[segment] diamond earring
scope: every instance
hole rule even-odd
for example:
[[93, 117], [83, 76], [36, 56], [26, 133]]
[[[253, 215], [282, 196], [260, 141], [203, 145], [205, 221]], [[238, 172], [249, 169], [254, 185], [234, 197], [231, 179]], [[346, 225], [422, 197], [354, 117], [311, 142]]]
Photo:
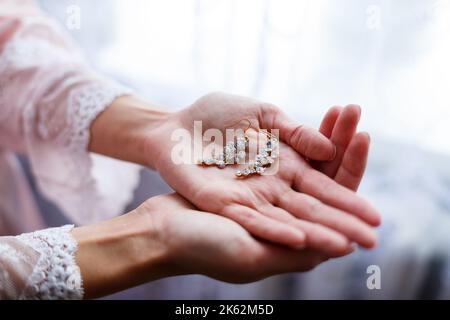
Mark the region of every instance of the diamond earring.
[[245, 161], [246, 155], [246, 151], [249, 145], [249, 138], [246, 136], [243, 137], [238, 137], [233, 141], [228, 142], [223, 148], [223, 152], [216, 156], [215, 157], [214, 149], [212, 156], [208, 158], [201, 161], [201, 165], [208, 165], [206, 166], [216, 165], [220, 169], [226, 168], [226, 165], [231, 165], [237, 163], [241, 163]]
[[[228, 165], [245, 163], [246, 158], [249, 147], [249, 139], [247, 135], [235, 137], [234, 141], [228, 142], [224, 147], [222, 153], [216, 156], [214, 150], [211, 157], [201, 160], [199, 164], [209, 166], [214, 165], [220, 169], [224, 168]], [[262, 175], [275, 161], [279, 155], [279, 141], [277, 137], [266, 131], [266, 137], [268, 140], [260, 152], [256, 155], [254, 160], [249, 162], [249, 164], [243, 170], [239, 170], [235, 173], [235, 177], [242, 178], [248, 177], [254, 174]], [[251, 121], [246, 120], [249, 124], [246, 130], [248, 130], [251, 126]]]
[[278, 143], [278, 139], [270, 133], [267, 132], [267, 138], [269, 139], [266, 143], [262, 151], [255, 156], [255, 160], [250, 162], [248, 166], [245, 169], [236, 171], [236, 177], [247, 177], [256, 174], [262, 175], [266, 170], [268, 168], [273, 164], [278, 157], [278, 149], [279, 145]]

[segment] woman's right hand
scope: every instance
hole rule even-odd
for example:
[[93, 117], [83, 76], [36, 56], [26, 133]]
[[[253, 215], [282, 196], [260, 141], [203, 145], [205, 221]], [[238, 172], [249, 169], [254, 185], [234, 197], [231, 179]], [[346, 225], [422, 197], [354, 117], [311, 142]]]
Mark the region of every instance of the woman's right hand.
[[[218, 215], [197, 210], [187, 201], [177, 194], [168, 194], [151, 198], [130, 213], [98, 224], [74, 229], [72, 234], [78, 244], [76, 260], [81, 272], [86, 298], [94, 298], [103, 296], [154, 280], [178, 275], [199, 274], [223, 281], [235, 283], [251, 282], [277, 274], [292, 272], [308, 271], [332, 256], [319, 251], [310, 249], [297, 250], [256, 239], [249, 232], [236, 222]], [[354, 250], [351, 246], [334, 257], [345, 255]]]
[[[200, 274], [223, 281], [235, 283], [253, 282], [269, 276], [282, 273], [307, 271], [331, 257], [321, 252], [310, 249], [296, 250], [254, 238], [249, 232], [236, 222], [218, 215], [197, 210], [187, 201], [177, 194], [169, 194], [155, 197], [142, 204], [135, 212], [146, 217], [158, 228], [158, 238], [167, 253], [166, 259], [168, 269], [174, 274]], [[340, 256], [353, 252], [353, 247], [348, 247]]]

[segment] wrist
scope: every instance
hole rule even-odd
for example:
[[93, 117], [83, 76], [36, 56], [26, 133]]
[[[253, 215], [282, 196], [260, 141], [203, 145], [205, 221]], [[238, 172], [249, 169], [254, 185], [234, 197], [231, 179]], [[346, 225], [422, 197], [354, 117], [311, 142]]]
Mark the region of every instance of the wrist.
[[170, 275], [171, 271], [168, 267], [169, 255], [167, 248], [160, 240], [160, 230], [153, 217], [139, 213], [135, 210], [123, 216], [98, 224], [74, 229], [72, 233], [78, 244], [78, 250], [76, 254], [76, 260], [82, 275], [86, 298], [90, 298], [102, 296]]
[[171, 159], [172, 146], [178, 142], [172, 140], [172, 133], [177, 129], [183, 127], [179, 121], [178, 113], [173, 113], [165, 117], [164, 121], [157, 122], [154, 126], [146, 128], [141, 135], [143, 136], [144, 153], [146, 160], [146, 166], [156, 171], [160, 172]]
[[147, 157], [146, 146], [161, 125], [163, 125], [170, 117], [171, 113], [147, 104], [132, 96], [124, 96], [115, 99], [111, 105], [95, 119], [91, 126], [91, 137], [89, 147], [90, 151], [118, 159], [135, 163], [154, 168], [153, 160]]

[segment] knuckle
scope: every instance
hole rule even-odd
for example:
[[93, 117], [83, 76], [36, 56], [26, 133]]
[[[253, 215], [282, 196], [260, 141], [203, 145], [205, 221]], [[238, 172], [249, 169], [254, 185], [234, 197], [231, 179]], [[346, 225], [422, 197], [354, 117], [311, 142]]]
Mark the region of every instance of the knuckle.
[[308, 148], [308, 139], [309, 141], [308, 136], [306, 133], [305, 127], [302, 125], [298, 125], [293, 131], [289, 140], [290, 144], [290, 145], [294, 146], [296, 150], [304, 150]]
[[259, 105], [259, 106], [264, 112], [275, 113], [279, 112], [280, 111], [279, 107], [273, 104], [265, 102], [261, 102]]
[[348, 175], [355, 178], [360, 178], [361, 176], [361, 167], [355, 166], [356, 167], [351, 167], [349, 166], [344, 163], [341, 167], [344, 172]]
[[257, 116], [258, 114], [259, 121], [261, 121], [265, 124], [266, 128], [264, 129], [271, 129], [275, 128], [276, 119], [281, 111], [280, 110], [277, 106], [270, 103], [262, 102], [258, 102], [254, 105]]
[[248, 209], [244, 210], [241, 210], [239, 213], [239, 219], [242, 220], [243, 224], [247, 224], [246, 225], [250, 224], [254, 224], [255, 219], [256, 221], [256, 216], [254, 212], [252, 210]]

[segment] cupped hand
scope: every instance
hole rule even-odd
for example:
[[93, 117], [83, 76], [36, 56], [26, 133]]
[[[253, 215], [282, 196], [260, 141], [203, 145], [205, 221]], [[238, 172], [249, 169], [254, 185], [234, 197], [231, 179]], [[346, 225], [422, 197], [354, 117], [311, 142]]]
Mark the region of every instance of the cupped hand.
[[[310, 247], [332, 256], [348, 252], [351, 241], [366, 247], [372, 247], [377, 240], [372, 227], [379, 224], [379, 215], [371, 205], [352, 191], [342, 186], [331, 178], [331, 166], [340, 165], [339, 161], [333, 160], [339, 153], [327, 137], [312, 129], [294, 124], [276, 107], [246, 98], [223, 94], [212, 94], [202, 98], [186, 109], [173, 115], [150, 134], [146, 150], [149, 159], [156, 159], [152, 164], [173, 188], [201, 210], [216, 213], [237, 222], [253, 235], [260, 238], [295, 248]], [[215, 128], [223, 131], [232, 124], [243, 119], [256, 119], [252, 125], [256, 129], [279, 129], [281, 141], [279, 169], [274, 175], [256, 176], [241, 180], [235, 178], [235, 166], [229, 166], [223, 170], [212, 167], [205, 168], [194, 164], [173, 164], [171, 157], [171, 148], [176, 142], [169, 140], [173, 131], [182, 128], [192, 131], [193, 122], [199, 120], [203, 121], [203, 129]], [[318, 166], [325, 174], [314, 168], [319, 163], [312, 163], [305, 158], [318, 161], [330, 161]]]
[[[154, 230], [158, 230], [153, 240], [157, 239], [159, 246], [166, 252], [164, 262], [165, 272], [171, 275], [196, 274], [202, 274], [223, 281], [235, 283], [253, 282], [277, 274], [292, 272], [301, 272], [310, 270], [330, 258], [323, 253], [309, 249], [297, 250], [255, 239], [250, 233], [239, 224], [229, 219], [213, 214], [196, 210], [191, 204], [180, 196], [175, 193], [151, 198], [134, 211], [138, 214], [148, 216]], [[350, 248], [341, 255], [351, 253]]]

